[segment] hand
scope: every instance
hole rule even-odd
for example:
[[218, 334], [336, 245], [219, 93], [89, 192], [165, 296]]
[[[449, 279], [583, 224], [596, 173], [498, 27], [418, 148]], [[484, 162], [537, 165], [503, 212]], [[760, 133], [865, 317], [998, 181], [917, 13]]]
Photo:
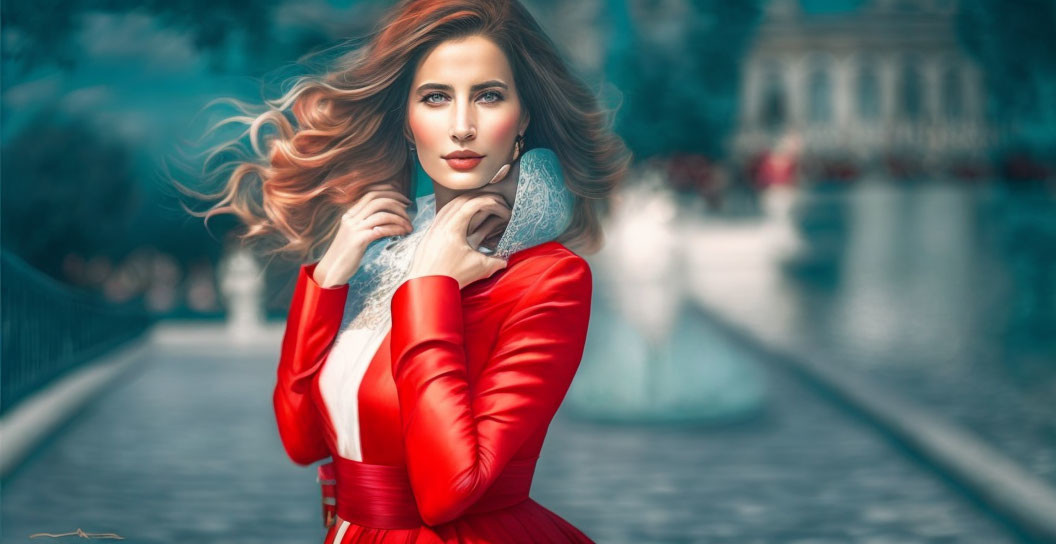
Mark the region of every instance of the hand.
[[509, 221], [511, 212], [500, 195], [492, 193], [464, 193], [454, 198], [440, 209], [415, 252], [407, 279], [430, 275], [447, 275], [457, 280], [460, 289], [469, 284], [492, 275], [507, 265], [505, 260], [483, 254], [474, 248], [499, 226]]
[[365, 251], [371, 242], [383, 237], [408, 234], [413, 230], [412, 221], [406, 209], [411, 203], [410, 199], [404, 195], [391, 183], [383, 183], [372, 187], [342, 215], [337, 233], [315, 270], [313, 278], [321, 287], [330, 288], [347, 283], [359, 266]]

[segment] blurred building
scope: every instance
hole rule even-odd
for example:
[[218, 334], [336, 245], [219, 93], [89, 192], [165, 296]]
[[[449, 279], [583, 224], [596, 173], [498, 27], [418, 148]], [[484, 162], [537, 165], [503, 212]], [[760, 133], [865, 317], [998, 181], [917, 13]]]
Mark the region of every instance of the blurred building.
[[954, 171], [982, 163], [995, 133], [985, 114], [984, 82], [979, 66], [966, 54], [957, 37], [957, 2], [953, 0], [862, 0], [855, 2], [808, 2], [804, 0], [772, 0], [767, 6], [754, 43], [749, 49], [741, 76], [739, 123], [732, 140], [734, 155], [743, 161], [772, 149], [781, 136], [791, 133], [802, 136], [804, 164], [836, 163], [852, 169], [899, 168]]

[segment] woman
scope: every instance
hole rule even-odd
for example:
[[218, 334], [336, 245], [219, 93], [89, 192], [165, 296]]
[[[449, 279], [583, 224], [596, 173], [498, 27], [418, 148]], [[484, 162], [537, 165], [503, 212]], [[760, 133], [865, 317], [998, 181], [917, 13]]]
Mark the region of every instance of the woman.
[[[319, 80], [303, 79], [252, 124], [255, 150], [260, 124], [271, 122], [281, 129], [271, 144], [270, 165], [241, 164], [230, 177], [217, 205], [206, 214], [235, 213], [248, 224], [247, 242], [282, 235], [278, 251], [314, 261], [317, 248], [327, 247], [319, 260], [300, 267], [281, 352], [274, 402], [281, 441], [292, 460], [303, 466], [332, 456], [320, 469], [324, 486], [332, 483], [336, 514], [325, 542], [591, 542], [586, 535], [527, 496], [545, 433], [578, 367], [588, 324], [592, 278], [586, 262], [568, 247], [595, 250], [600, 240], [598, 214], [630, 161], [625, 146], [610, 131], [592, 93], [569, 72], [549, 39], [519, 2], [492, 0], [410, 0], [395, 6], [366, 47], [340, 60], [338, 69]], [[413, 156], [417, 156], [435, 192], [412, 201]], [[292, 105], [298, 128], [276, 112]]]

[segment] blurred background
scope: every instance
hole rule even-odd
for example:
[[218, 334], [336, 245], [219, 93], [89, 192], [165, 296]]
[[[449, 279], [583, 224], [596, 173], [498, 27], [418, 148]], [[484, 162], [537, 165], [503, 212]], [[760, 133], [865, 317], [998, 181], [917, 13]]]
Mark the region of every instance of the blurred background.
[[[524, 2], [615, 116], [615, 128], [635, 154], [634, 166], [607, 219], [605, 249], [589, 256], [596, 285], [587, 348], [577, 377], [545, 445], [531, 495], [600, 542], [1056, 542], [1056, 121], [1056, 2], [1047, 0], [584, 0]], [[167, 176], [204, 189], [201, 158], [187, 153], [240, 133], [233, 125], [199, 142], [209, 125], [239, 112], [213, 99], [229, 96], [255, 104], [276, 97], [284, 80], [319, 67], [299, 62], [304, 55], [368, 33], [390, 3], [375, 0], [102, 2], [4, 2], [0, 12], [2, 157], [2, 369], [0, 399], [3, 542], [24, 542], [36, 533], [118, 535], [135, 542], [318, 542], [323, 537], [315, 472], [287, 460], [274, 427], [270, 390], [297, 263], [260, 259], [238, 247], [230, 217], [203, 222], [184, 212]]]

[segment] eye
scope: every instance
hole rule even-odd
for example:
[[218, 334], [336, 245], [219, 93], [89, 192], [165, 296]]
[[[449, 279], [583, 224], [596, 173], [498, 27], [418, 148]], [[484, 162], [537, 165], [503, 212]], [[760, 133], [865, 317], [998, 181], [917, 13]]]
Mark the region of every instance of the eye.
[[[485, 103], [489, 103], [496, 102], [503, 100], [502, 94], [496, 91], [489, 90], [481, 94], [481, 98]], [[490, 99], [487, 97], [494, 97]]]
[[441, 100], [447, 97], [439, 92], [432, 92], [427, 94], [422, 97], [421, 101], [428, 104], [434, 104], [439, 103], [439, 101], [431, 100], [432, 97], [439, 97]]

